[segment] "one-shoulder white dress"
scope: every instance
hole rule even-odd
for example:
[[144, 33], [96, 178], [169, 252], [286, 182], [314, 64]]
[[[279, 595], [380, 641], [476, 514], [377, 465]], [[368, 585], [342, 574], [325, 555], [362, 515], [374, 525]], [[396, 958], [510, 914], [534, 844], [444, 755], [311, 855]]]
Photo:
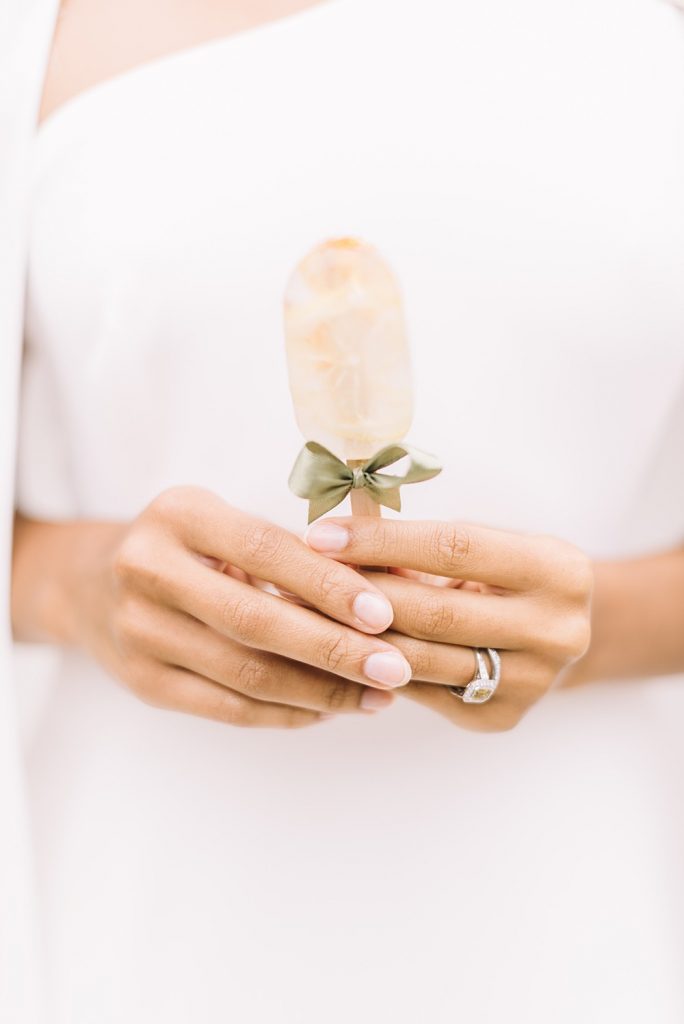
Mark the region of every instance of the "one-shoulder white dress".
[[[673, 547], [684, 535], [684, 18], [662, 0], [421, 0], [331, 0], [280, 22], [164, 57], [99, 84], [64, 104], [38, 130], [34, 145], [18, 496], [22, 512], [47, 519], [134, 517], [160, 490], [180, 482], [208, 486], [231, 502], [301, 533], [306, 505], [287, 489], [287, 476], [300, 445], [287, 384], [281, 317], [282, 290], [293, 265], [318, 241], [336, 235], [359, 235], [382, 250], [402, 282], [411, 337], [417, 413], [408, 441], [440, 455], [442, 476], [405, 490], [403, 516], [467, 520], [564, 536], [598, 558], [621, 558]], [[144, 706], [83, 655], [71, 652], [26, 669], [21, 686], [49, 1024], [366, 1024], [679, 1023], [683, 1018], [684, 679], [614, 682], [550, 695], [509, 735], [469, 734], [404, 699], [377, 716], [346, 716], [301, 732], [245, 731]]]

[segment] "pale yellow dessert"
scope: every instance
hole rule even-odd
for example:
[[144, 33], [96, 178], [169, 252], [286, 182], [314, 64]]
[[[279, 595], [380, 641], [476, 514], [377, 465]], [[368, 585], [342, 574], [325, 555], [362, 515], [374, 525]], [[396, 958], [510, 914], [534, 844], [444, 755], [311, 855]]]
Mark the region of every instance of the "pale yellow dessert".
[[365, 460], [386, 444], [401, 441], [410, 427], [413, 407], [410, 359], [400, 289], [392, 272], [374, 248], [356, 239], [330, 239], [313, 249], [297, 266], [288, 283], [285, 298], [285, 333], [289, 378], [297, 423], [306, 440], [318, 441], [344, 460]]

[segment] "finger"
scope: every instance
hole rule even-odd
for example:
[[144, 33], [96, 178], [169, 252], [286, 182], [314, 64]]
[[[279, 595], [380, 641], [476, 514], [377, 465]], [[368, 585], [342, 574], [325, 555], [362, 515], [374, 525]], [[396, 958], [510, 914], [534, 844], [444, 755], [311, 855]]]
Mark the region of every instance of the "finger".
[[391, 567], [387, 570], [393, 574], [436, 586], [448, 586], [453, 587], [462, 585], [463, 581], [458, 580], [454, 578], [443, 576], [437, 576], [429, 573], [401, 567]]
[[377, 577], [377, 584], [389, 598], [395, 610], [392, 633], [398, 632], [418, 639], [447, 644], [456, 644], [471, 647], [492, 647], [514, 650], [539, 647], [539, 611], [531, 608], [528, 600], [519, 595], [509, 594], [504, 596], [485, 594], [467, 590], [437, 587], [385, 573], [369, 574]]
[[188, 546], [206, 556], [239, 566], [244, 571], [290, 591], [337, 620], [367, 632], [379, 632], [388, 627], [392, 619], [392, 609], [373, 585], [363, 581], [351, 567], [333, 562], [317, 554], [298, 537], [277, 525], [254, 517], [230, 506], [217, 496], [207, 492], [206, 499], [199, 503], [195, 495], [177, 515], [177, 520], [182, 522], [182, 536]]
[[[410, 694], [405, 686], [400, 693], [414, 696], [416, 686], [427, 687], [426, 702], [434, 701], [436, 687], [466, 686], [477, 676], [478, 666], [473, 648], [428, 642], [389, 632], [388, 637], [410, 660], [415, 669]], [[501, 679], [495, 695], [499, 701], [505, 699], [509, 708], [523, 709], [540, 698], [548, 688], [556, 673], [553, 665], [546, 658], [524, 651], [502, 651], [501, 655]]]
[[527, 590], [544, 585], [553, 567], [553, 552], [556, 542], [528, 535], [511, 533], [468, 524], [433, 521], [405, 521], [364, 517], [325, 519], [310, 526], [305, 536], [306, 543], [314, 550], [344, 561], [364, 565], [405, 567], [425, 573], [477, 581], [518, 590]]
[[[434, 643], [402, 635], [390, 630], [385, 636], [407, 657], [413, 668], [412, 682], [428, 682], [448, 686], [466, 686], [475, 676], [477, 669], [474, 649], [468, 646]], [[502, 680], [500, 688], [535, 679], [540, 675], [539, 658], [524, 651], [507, 651], [502, 654]]]
[[[449, 686], [466, 686], [475, 676], [475, 663], [473, 651], [461, 648], [441, 648], [456, 653], [452, 664], [456, 672], [445, 686], [430, 682], [414, 681], [401, 691], [402, 695], [443, 715], [456, 724], [470, 730], [487, 732], [508, 730], [518, 723], [524, 715], [546, 692], [554, 677], [553, 669], [541, 660], [518, 652], [506, 652], [502, 655], [501, 680], [493, 696], [485, 704], [469, 704], [450, 691]], [[424, 670], [425, 674], [442, 675], [449, 670], [448, 659], [438, 653], [432, 654], [425, 652], [425, 658], [428, 663]], [[465, 664], [464, 654], [470, 655], [470, 669]], [[420, 653], [414, 650], [414, 655], [420, 660]], [[438, 648], [443, 645], [426, 645]]]
[[151, 706], [178, 711], [235, 726], [246, 727], [293, 729], [321, 722], [322, 715], [309, 710], [255, 700], [196, 674], [177, 667], [169, 666], [154, 674], [153, 682], [139, 685], [135, 689], [139, 697]]
[[455, 724], [470, 731], [487, 732], [497, 732], [509, 730], [518, 723], [534, 701], [530, 700], [525, 702], [515, 697], [505, 696], [497, 691], [486, 704], [471, 704], [465, 703], [443, 686], [427, 683], [412, 683], [403, 689], [402, 695], [410, 700], [442, 715]]
[[358, 631], [327, 618], [316, 611], [299, 607], [283, 599], [216, 572], [192, 557], [176, 556], [173, 564], [168, 567], [165, 585], [167, 597], [172, 605], [185, 611], [220, 634], [246, 646], [279, 655], [356, 682], [384, 688], [406, 685], [411, 675], [411, 668], [401, 653], [384, 640]]
[[325, 713], [373, 712], [393, 704], [393, 694], [375, 690], [285, 658], [243, 646], [221, 636], [209, 627], [187, 616], [169, 611], [166, 621], [157, 613], [146, 627], [147, 655], [186, 669], [256, 700], [289, 705]]

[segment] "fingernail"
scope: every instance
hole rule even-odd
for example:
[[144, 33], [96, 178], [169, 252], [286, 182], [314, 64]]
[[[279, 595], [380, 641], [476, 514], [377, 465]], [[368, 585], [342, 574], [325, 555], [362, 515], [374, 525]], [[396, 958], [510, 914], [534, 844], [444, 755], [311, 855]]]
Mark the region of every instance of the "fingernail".
[[349, 531], [343, 527], [329, 523], [317, 523], [309, 527], [304, 537], [307, 544], [315, 550], [321, 552], [338, 552], [343, 550], [347, 547], [349, 540]]
[[369, 592], [360, 592], [353, 602], [353, 611], [360, 622], [373, 629], [387, 629], [391, 623], [393, 618], [393, 609], [390, 603], [384, 596]]
[[411, 667], [401, 654], [393, 652], [379, 652], [371, 655], [365, 660], [364, 669], [365, 675], [369, 678], [388, 687], [393, 688], [407, 684], [411, 677]]
[[377, 711], [388, 707], [392, 705], [394, 701], [394, 697], [391, 693], [371, 688], [367, 688], [362, 695], [360, 705], [364, 710], [373, 711]]

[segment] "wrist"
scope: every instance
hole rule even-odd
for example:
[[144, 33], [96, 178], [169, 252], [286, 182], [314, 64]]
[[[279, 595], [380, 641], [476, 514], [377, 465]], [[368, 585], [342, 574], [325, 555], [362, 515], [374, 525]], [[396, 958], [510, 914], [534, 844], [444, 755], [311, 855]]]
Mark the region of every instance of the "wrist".
[[81, 521], [69, 523], [49, 523], [16, 517], [12, 581], [12, 620], [14, 636], [19, 640], [68, 646], [87, 646], [88, 623], [95, 616], [103, 595], [104, 573], [123, 528], [120, 524]]
[[684, 550], [676, 550], [625, 562], [599, 563], [595, 564], [595, 583], [592, 605], [592, 639], [586, 655], [567, 670], [560, 685], [570, 686], [603, 680], [637, 678], [672, 674], [684, 671]]

